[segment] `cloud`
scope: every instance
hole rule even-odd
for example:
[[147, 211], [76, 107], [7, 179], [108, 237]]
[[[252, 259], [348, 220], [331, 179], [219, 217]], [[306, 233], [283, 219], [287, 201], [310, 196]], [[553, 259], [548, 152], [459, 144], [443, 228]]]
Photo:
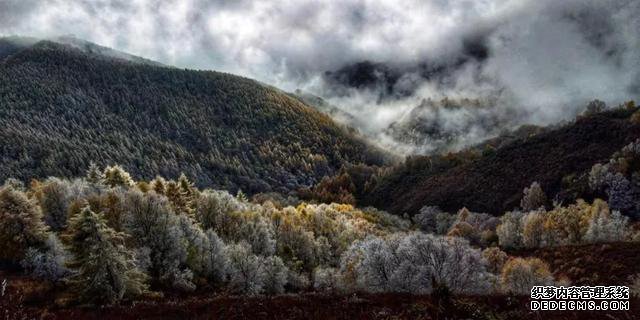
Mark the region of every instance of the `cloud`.
[[[361, 130], [388, 147], [401, 146], [406, 152], [427, 152], [433, 149], [429, 139], [412, 146], [389, 135], [389, 127], [417, 114], [433, 118], [433, 112], [415, 108], [425, 99], [483, 99], [490, 102], [492, 108], [478, 110], [467, 108], [438, 111], [439, 126], [459, 136], [454, 146], [458, 148], [496, 134], [501, 130], [525, 123], [546, 124], [573, 117], [584, 102], [597, 97], [611, 103], [639, 97], [640, 90], [640, 2], [632, 0], [343, 0], [283, 0], [261, 1], [237, 0], [5, 0], [0, 3], [0, 35], [16, 34], [39, 37], [50, 37], [68, 34], [124, 51], [182, 67], [219, 70], [244, 75], [290, 90], [301, 88], [324, 97], [331, 103], [354, 115]], [[325, 72], [335, 72], [365, 60], [374, 63], [372, 85], [360, 87], [334, 81]], [[497, 126], [489, 129], [485, 123]]]

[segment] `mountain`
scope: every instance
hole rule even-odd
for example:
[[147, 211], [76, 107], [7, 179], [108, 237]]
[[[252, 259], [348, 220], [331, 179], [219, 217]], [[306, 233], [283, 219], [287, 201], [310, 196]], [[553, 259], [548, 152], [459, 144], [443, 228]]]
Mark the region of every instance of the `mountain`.
[[276, 191], [285, 192], [312, 184], [346, 164], [355, 163], [380, 164], [385, 161], [385, 154], [371, 148], [362, 139], [335, 123], [327, 116], [282, 92], [253, 80], [219, 72], [185, 70], [162, 66], [155, 62], [72, 38], [63, 38], [58, 41], [18, 41], [14, 38], [0, 40], [0, 77], [0, 161], [0, 179], [82, 175], [91, 161], [100, 165], [119, 164], [138, 178], [149, 179], [158, 174], [172, 178], [183, 172], [200, 186], [255, 192]]
[[404, 164], [396, 167], [380, 178], [372, 189], [358, 200], [359, 205], [370, 205], [398, 214], [406, 213], [415, 214], [425, 205], [438, 206], [452, 213], [465, 206], [472, 211], [500, 214], [518, 207], [522, 196], [523, 189], [535, 181], [539, 183], [550, 199], [570, 204], [577, 197], [589, 198], [595, 196], [589, 193], [586, 179], [593, 164], [606, 162], [614, 153], [640, 137], [640, 122], [629, 118], [633, 110], [618, 109], [579, 118], [574, 122], [563, 126], [544, 130], [534, 127], [526, 127], [502, 139], [495, 139], [486, 143], [484, 152], [472, 151], [440, 156], [408, 158]]

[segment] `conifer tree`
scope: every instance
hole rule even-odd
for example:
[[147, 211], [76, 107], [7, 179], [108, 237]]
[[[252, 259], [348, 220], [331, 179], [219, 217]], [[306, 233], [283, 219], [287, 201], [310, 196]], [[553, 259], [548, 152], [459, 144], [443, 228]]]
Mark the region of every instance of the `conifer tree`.
[[129, 173], [124, 170], [120, 165], [116, 165], [114, 166], [109, 166], [105, 168], [104, 173], [105, 180], [106, 184], [112, 187], [117, 187], [119, 186], [128, 188], [134, 185], [134, 182]]
[[174, 210], [178, 214], [191, 214], [189, 199], [181, 187], [180, 183], [172, 180], [166, 184], [166, 196], [169, 200]]
[[96, 214], [87, 206], [76, 216], [70, 220], [71, 232], [68, 236], [69, 250], [74, 258], [68, 263], [68, 267], [77, 271], [75, 275], [71, 277], [70, 282], [80, 301], [91, 303], [114, 303], [126, 297], [133, 297], [142, 293], [147, 288], [145, 283], [147, 276], [141, 272], [135, 266], [133, 253], [124, 246], [124, 233], [117, 232], [106, 225], [106, 221], [102, 214]]
[[239, 189], [236, 196], [237, 200], [241, 201], [242, 202], [247, 202], [248, 200], [247, 196], [245, 194], [242, 190]]
[[21, 261], [28, 247], [39, 247], [43, 245], [47, 237], [47, 228], [43, 221], [41, 210], [33, 200], [28, 198], [24, 192], [17, 190], [10, 186], [0, 187], [0, 259], [5, 259], [15, 262]]
[[86, 180], [90, 183], [97, 185], [99, 185], [104, 184], [105, 180], [105, 176], [103, 171], [93, 162], [91, 162], [87, 171], [86, 176]]
[[165, 195], [166, 193], [166, 181], [163, 177], [159, 176], [155, 176], [157, 177], [150, 183], [151, 185], [151, 189], [160, 195]]

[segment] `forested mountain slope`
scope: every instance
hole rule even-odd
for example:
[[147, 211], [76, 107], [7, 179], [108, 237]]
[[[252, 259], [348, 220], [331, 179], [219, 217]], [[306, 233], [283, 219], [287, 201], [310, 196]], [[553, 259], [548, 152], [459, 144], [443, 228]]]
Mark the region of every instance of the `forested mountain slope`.
[[183, 172], [199, 185], [234, 190], [240, 188], [245, 192], [280, 191], [284, 192], [313, 183], [347, 163], [379, 164], [384, 160], [381, 153], [370, 150], [366, 143], [337, 125], [328, 117], [279, 91], [249, 79], [217, 72], [184, 70], [134, 62], [103, 54], [103, 50], [86, 50], [75, 45], [43, 41], [10, 49], [0, 63], [0, 182], [9, 177], [21, 178], [82, 175], [92, 160], [99, 165], [121, 164], [136, 177], [149, 179], [158, 174], [173, 178]]
[[640, 123], [636, 106], [581, 117], [574, 122], [558, 128], [541, 132], [530, 137], [518, 138], [494, 150], [490, 148], [480, 154], [473, 152], [447, 156], [410, 158], [402, 165], [396, 167], [376, 182], [375, 187], [358, 200], [358, 205], [371, 205], [398, 214], [406, 213], [415, 214], [425, 205], [438, 206], [452, 213], [465, 206], [472, 211], [500, 214], [519, 206], [523, 190], [535, 181], [539, 183], [550, 199], [571, 203], [578, 197], [590, 198], [594, 196], [588, 189], [588, 173], [594, 164], [608, 162], [609, 157], [624, 146], [640, 137]]

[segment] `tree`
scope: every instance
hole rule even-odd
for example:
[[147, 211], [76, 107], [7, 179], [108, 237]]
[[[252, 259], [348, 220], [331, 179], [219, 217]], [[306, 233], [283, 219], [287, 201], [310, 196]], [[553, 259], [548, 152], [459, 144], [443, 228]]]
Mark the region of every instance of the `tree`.
[[25, 257], [21, 262], [22, 267], [34, 276], [51, 281], [57, 281], [69, 274], [69, 270], [65, 267], [68, 259], [68, 254], [62, 244], [54, 233], [49, 233], [44, 248], [41, 249], [32, 247], [27, 250]]
[[508, 212], [503, 215], [500, 220], [501, 224], [497, 227], [496, 232], [498, 236], [500, 246], [504, 248], [520, 248], [522, 245], [522, 228], [521, 219], [523, 215], [521, 212], [516, 211], [512, 212]]
[[584, 237], [587, 242], [595, 243], [600, 242], [610, 242], [623, 241], [631, 231], [628, 226], [628, 218], [621, 215], [619, 211], [614, 211], [610, 213], [607, 211], [601, 211], [592, 217], [589, 227]]
[[338, 270], [334, 268], [325, 268], [319, 267], [314, 269], [313, 276], [313, 286], [316, 291], [323, 291], [334, 292], [340, 289], [340, 279]]
[[499, 274], [501, 271], [508, 258], [508, 255], [497, 247], [491, 247], [483, 250], [482, 253], [483, 258], [485, 259], [487, 263], [488, 271], [495, 274]]
[[435, 206], [425, 206], [420, 209], [419, 214], [414, 215], [412, 218], [413, 222], [423, 231], [428, 233], [441, 234], [446, 234], [451, 226], [455, 217], [454, 217]]
[[39, 248], [43, 246], [47, 237], [47, 228], [42, 219], [42, 214], [40, 209], [34, 201], [28, 198], [24, 192], [16, 190], [12, 187], [8, 186], [4, 186], [0, 188], [0, 259], [5, 259], [14, 262], [18, 262], [22, 260], [26, 251], [30, 247]]
[[234, 196], [225, 191], [206, 190], [197, 197], [195, 215], [196, 220], [201, 223], [202, 227], [205, 229], [216, 229], [222, 221], [229, 217], [231, 213], [245, 210], [246, 205], [237, 200]]
[[70, 284], [80, 301], [92, 303], [114, 303], [123, 299], [138, 296], [146, 290], [146, 275], [138, 270], [136, 266], [133, 253], [124, 246], [125, 234], [117, 232], [107, 226], [104, 217], [91, 211], [90, 207], [86, 207], [77, 215], [70, 220], [71, 231], [69, 238], [69, 250], [73, 255], [73, 259], [68, 263], [69, 267], [77, 272], [70, 279]]
[[275, 256], [271, 256], [264, 259], [263, 263], [264, 277], [264, 292], [267, 294], [279, 294], [284, 293], [287, 282], [287, 276], [289, 272], [288, 268], [285, 265], [280, 257]]
[[547, 202], [547, 198], [541, 187], [537, 182], [533, 182], [529, 188], [525, 188], [523, 192], [523, 197], [521, 201], [520, 205], [523, 211], [526, 212], [538, 209], [545, 206]]
[[105, 175], [103, 171], [93, 162], [90, 162], [89, 168], [88, 169], [86, 173], [86, 180], [90, 183], [94, 184], [95, 185], [101, 185], [105, 183]]
[[69, 185], [64, 181], [57, 178], [50, 178], [45, 181], [40, 190], [40, 205], [44, 215], [44, 219], [53, 231], [60, 231], [66, 228], [68, 216], [69, 206], [72, 197]]
[[589, 102], [586, 107], [585, 110], [582, 115], [585, 116], [590, 116], [601, 112], [605, 110], [607, 106], [605, 102], [604, 102], [600, 100], [596, 99]]
[[150, 264], [149, 271], [150, 275], [164, 284], [182, 290], [192, 290], [196, 287], [191, 281], [193, 274], [190, 270], [186, 270], [189, 254], [190, 241], [186, 238], [178, 216], [173, 211], [166, 197], [159, 195], [152, 191], [145, 194], [136, 190], [130, 190], [125, 194], [124, 206], [125, 210], [123, 219], [124, 230], [131, 235], [137, 248], [149, 248]]
[[117, 187], [123, 187], [127, 188], [131, 187], [135, 184], [129, 173], [124, 170], [120, 165], [116, 165], [114, 166], [107, 166], [104, 170], [105, 183], [112, 188]]
[[208, 240], [208, 246], [205, 257], [205, 266], [206, 266], [204, 274], [213, 284], [220, 284], [227, 280], [226, 279], [228, 274], [228, 258], [225, 244], [211, 228], [206, 233]]
[[350, 278], [354, 278], [358, 287], [366, 291], [375, 292], [397, 292], [430, 293], [434, 284], [440, 287], [444, 286], [453, 292], [464, 293], [477, 293], [484, 292], [491, 286], [489, 281], [490, 276], [486, 271], [485, 263], [479, 250], [471, 248], [466, 240], [455, 237], [445, 237], [419, 233], [411, 233], [405, 235], [397, 234], [387, 239], [372, 237], [354, 243], [343, 255], [340, 268], [341, 278], [346, 280], [346, 288], [350, 288]]
[[244, 294], [253, 295], [263, 292], [264, 286], [265, 274], [261, 259], [251, 252], [250, 246], [245, 242], [240, 243], [227, 246], [227, 254], [229, 261], [229, 284], [233, 291]]
[[522, 225], [522, 241], [524, 246], [528, 248], [533, 248], [540, 247], [545, 244], [545, 235], [546, 231], [544, 225], [546, 220], [544, 211], [531, 211], [525, 214], [521, 219]]
[[549, 270], [548, 265], [538, 258], [515, 258], [510, 260], [504, 265], [501, 276], [501, 284], [504, 292], [515, 294], [529, 294], [532, 287], [537, 286], [553, 285], [554, 280]]

